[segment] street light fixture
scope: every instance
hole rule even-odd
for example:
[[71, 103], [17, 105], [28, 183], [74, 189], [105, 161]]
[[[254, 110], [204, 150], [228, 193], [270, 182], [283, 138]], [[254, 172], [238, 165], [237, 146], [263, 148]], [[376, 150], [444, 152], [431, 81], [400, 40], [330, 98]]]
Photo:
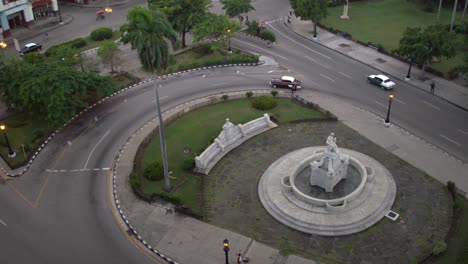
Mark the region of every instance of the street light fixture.
[[387, 114], [385, 121], [385, 126], [389, 127], [390, 125], [390, 115], [391, 105], [394, 98], [394, 94], [390, 94], [389, 97], [389, 102]]
[[13, 158], [16, 157], [16, 154], [12, 149], [7, 137], [6, 133], [5, 129], [6, 131], [6, 126], [4, 125], [0, 125], [0, 130], [2, 130], [4, 136], [8, 149], [8, 156], [9, 158]]
[[406, 75], [405, 80], [411, 80], [410, 74], [411, 72], [412, 63], [412, 59], [410, 57], [409, 59], [409, 68], [407, 73], [407, 77]]
[[2, 48], [3, 49], [7, 47], [7, 44], [5, 42], [1, 41], [0, 44], [0, 48]]
[[223, 249], [225, 253], [225, 264], [229, 264], [228, 256], [229, 248], [229, 243], [228, 239], [224, 239], [223, 242]]
[[105, 10], [105, 12], [109, 14], [109, 19], [110, 27], [112, 30], [112, 26], [111, 15], [112, 11], [113, 11], [111, 7], [106, 7]]
[[228, 53], [232, 53], [231, 46], [231, 29], [227, 29], [228, 37]]

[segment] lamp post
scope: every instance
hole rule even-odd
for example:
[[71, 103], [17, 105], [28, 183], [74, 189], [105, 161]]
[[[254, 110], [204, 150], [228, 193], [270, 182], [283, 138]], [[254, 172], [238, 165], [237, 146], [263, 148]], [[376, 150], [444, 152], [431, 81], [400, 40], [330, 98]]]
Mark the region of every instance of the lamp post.
[[228, 53], [232, 54], [230, 53], [232, 53], [231, 46], [231, 36], [230, 32], [231, 34], [231, 29], [227, 29], [228, 37]]
[[3, 51], [3, 48], [4, 50], [7, 46], [7, 44], [3, 41], [3, 37], [1, 35], [0, 37], [2, 38], [0, 42], [0, 49], [2, 52], [2, 57], [6, 56], [5, 55]]
[[105, 12], [109, 14], [109, 21], [110, 27], [112, 30], [112, 24], [111, 15], [112, 11], [113, 11], [111, 7], [106, 7], [105, 10]]
[[390, 94], [389, 97], [389, 102], [387, 114], [385, 121], [385, 126], [389, 127], [390, 125], [390, 115], [391, 105], [394, 98], [394, 94]]
[[12, 149], [7, 137], [5, 130], [6, 130], [6, 126], [4, 125], [0, 125], [0, 130], [2, 130], [5, 140], [7, 144], [8, 150], [8, 156], [9, 158], [13, 158], [16, 157], [16, 154]]
[[228, 239], [224, 239], [223, 242], [223, 249], [225, 253], [225, 264], [229, 264], [228, 256], [229, 248], [229, 243]]
[[412, 60], [413, 59], [409, 58], [409, 66], [407, 74], [405, 78], [406, 81], [411, 80], [410, 73], [411, 75]]

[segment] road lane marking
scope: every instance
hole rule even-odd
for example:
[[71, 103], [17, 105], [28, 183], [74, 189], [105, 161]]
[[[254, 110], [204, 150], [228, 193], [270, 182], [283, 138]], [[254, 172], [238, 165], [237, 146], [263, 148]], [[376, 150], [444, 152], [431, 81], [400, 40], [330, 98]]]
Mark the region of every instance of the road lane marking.
[[440, 136], [448, 141], [449, 141], [459, 146], [461, 146], [461, 144], [445, 136], [441, 134]]
[[353, 79], [351, 77], [341, 72], [337, 72], [340, 74], [350, 79]]
[[90, 153], [87, 159], [85, 164], [84, 165], [83, 169], [87, 169], [86, 168], [91, 157], [93, 153], [97, 147], [103, 140], [108, 134], [111, 131], [109, 130], [108, 130], [105, 135], [101, 138], [93, 148]]
[[325, 68], [328, 69], [330, 69], [330, 67], [326, 65], [321, 63], [314, 59], [307, 56], [305, 56], [306, 58]]
[[387, 109], [387, 107], [381, 103], [376, 101], [374, 102], [376, 103], [386, 109]]
[[466, 132], [460, 129], [456, 129], [461, 133], [462, 133], [466, 135], [468, 135], [468, 132]]
[[264, 51], [272, 54], [281, 58], [285, 60], [289, 60], [288, 59], [282, 56], [268, 50], [264, 49], [252, 44], [242, 41], [238, 39], [234, 39], [235, 41], [239, 41], [240, 42], [254, 47], [260, 49]]
[[0, 219], [0, 223], [4, 225], [5, 226], [7, 226], [7, 224], [3, 221]]
[[440, 108], [428, 102], [423, 100], [423, 102], [427, 105], [432, 107], [438, 110], [440, 110]]
[[394, 100], [402, 104], [406, 104], [406, 103], [398, 99], [394, 98]]
[[290, 38], [279, 31], [274, 27], [270, 24], [269, 26], [276, 31], [281, 35], [293, 42], [303, 47], [328, 59], [333, 61], [334, 60], [329, 57], [323, 54], [308, 47]]
[[321, 76], [333, 82], [335, 82], [335, 80], [329, 77], [322, 74], [320, 74]]
[[[164, 96], [159, 98], [161, 100], [162, 100], [166, 98], [168, 98], [168, 96]], [[152, 103], [156, 103], [156, 100], [153, 100]]]

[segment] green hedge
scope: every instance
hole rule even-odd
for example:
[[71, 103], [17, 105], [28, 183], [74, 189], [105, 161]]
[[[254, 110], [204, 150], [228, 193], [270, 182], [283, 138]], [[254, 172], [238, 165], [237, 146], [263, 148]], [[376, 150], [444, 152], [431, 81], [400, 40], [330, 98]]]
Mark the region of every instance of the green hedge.
[[273, 32], [265, 29], [264, 29], [260, 31], [260, 35], [259, 37], [265, 40], [270, 40], [268, 41], [275, 42], [276, 40], [276, 38]]
[[260, 97], [255, 97], [252, 103], [252, 106], [257, 109], [262, 110], [268, 110], [273, 108], [276, 107], [277, 103], [273, 97], [265, 96], [258, 96]]
[[56, 50], [63, 46], [67, 46], [67, 45], [73, 48], [78, 49], [83, 47], [87, 44], [85, 39], [81, 38], [78, 38], [71, 41], [63, 43], [50, 47], [45, 53], [46, 56], [48, 57], [52, 55], [56, 52]]
[[162, 180], [164, 177], [164, 172], [163, 167], [161, 163], [157, 161], [155, 161], [146, 166], [145, 167], [144, 172], [143, 174], [145, 178], [149, 180], [154, 181]]
[[95, 41], [101, 41], [105, 39], [111, 39], [113, 35], [113, 32], [111, 28], [103, 27], [102, 27], [93, 31], [90, 35], [91, 39]]

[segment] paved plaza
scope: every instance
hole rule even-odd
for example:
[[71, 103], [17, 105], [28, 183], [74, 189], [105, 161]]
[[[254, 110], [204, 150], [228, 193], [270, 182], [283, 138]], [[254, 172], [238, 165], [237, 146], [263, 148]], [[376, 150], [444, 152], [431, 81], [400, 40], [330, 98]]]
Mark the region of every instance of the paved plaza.
[[[452, 202], [445, 187], [419, 170], [368, 140], [340, 122], [305, 122], [299, 123], [282, 124], [278, 127], [247, 141], [224, 157], [205, 178], [204, 189], [206, 220], [211, 224], [254, 238], [258, 241], [279, 249], [282, 254], [295, 253], [321, 262], [352, 263], [408, 263], [415, 260], [420, 260], [430, 254], [434, 242], [444, 237], [450, 227]], [[330, 132], [334, 132], [338, 139], [337, 144], [341, 147], [358, 151], [372, 157], [381, 163], [393, 174], [397, 187], [397, 195], [392, 209], [401, 215], [397, 222], [384, 218], [374, 226], [358, 234], [338, 237], [326, 237], [302, 233], [284, 226], [271, 217], [263, 207], [258, 197], [257, 188], [259, 180], [263, 173], [275, 160], [291, 151], [306, 147], [323, 145]]]

